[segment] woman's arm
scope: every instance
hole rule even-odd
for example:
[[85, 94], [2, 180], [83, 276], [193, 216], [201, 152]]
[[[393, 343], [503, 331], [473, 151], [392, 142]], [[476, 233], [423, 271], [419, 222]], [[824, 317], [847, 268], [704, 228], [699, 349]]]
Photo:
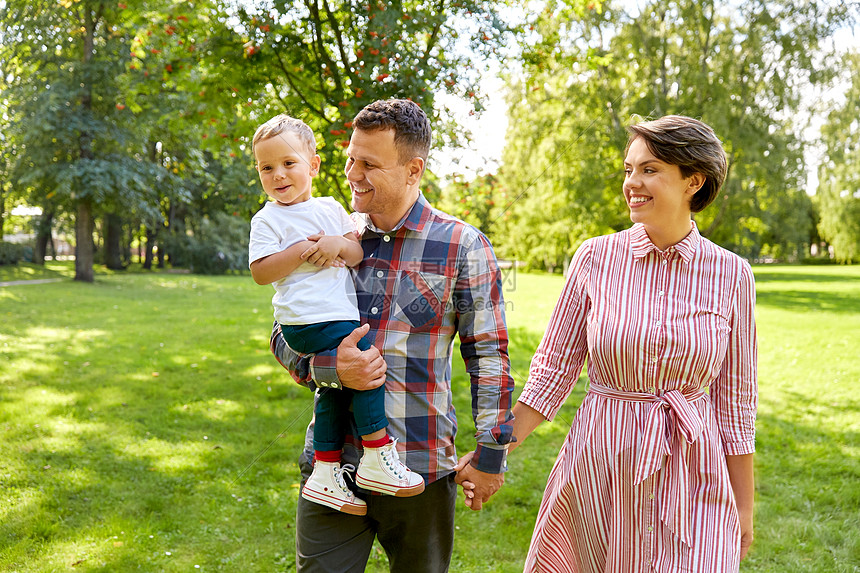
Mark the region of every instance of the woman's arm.
[[545, 420], [545, 416], [530, 406], [518, 401], [511, 410], [514, 416], [513, 431], [513, 435], [517, 440], [510, 443], [507, 449], [509, 453], [523, 442], [539, 424]]
[[741, 533], [740, 559], [744, 559], [753, 541], [754, 517], [754, 484], [753, 453], [743, 455], [726, 455], [726, 461], [732, 487], [738, 509]]

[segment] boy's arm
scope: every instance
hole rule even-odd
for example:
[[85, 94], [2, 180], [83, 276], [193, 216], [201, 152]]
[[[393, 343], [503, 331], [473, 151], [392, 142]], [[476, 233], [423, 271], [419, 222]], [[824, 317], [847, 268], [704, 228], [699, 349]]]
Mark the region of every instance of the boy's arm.
[[302, 254], [315, 243], [309, 240], [304, 240], [296, 243], [284, 250], [258, 259], [250, 264], [251, 275], [257, 284], [263, 285], [272, 283], [289, 275], [305, 262], [302, 258]]
[[314, 245], [308, 248], [301, 256], [303, 260], [318, 266], [330, 266], [335, 261], [341, 261], [348, 266], [353, 267], [360, 263], [364, 256], [362, 248], [358, 239], [352, 231], [342, 236], [327, 235], [320, 233], [309, 236], [308, 240], [315, 241]]
[[343, 238], [346, 239], [346, 243], [344, 247], [341, 251], [340, 256], [344, 261], [347, 266], [352, 267], [356, 266], [364, 259], [364, 253], [360, 242], [354, 231], [343, 235]]

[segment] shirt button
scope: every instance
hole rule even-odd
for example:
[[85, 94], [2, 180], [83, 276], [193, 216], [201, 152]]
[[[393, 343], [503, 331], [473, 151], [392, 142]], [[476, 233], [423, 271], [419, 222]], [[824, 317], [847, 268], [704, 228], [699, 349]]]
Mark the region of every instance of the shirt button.
[[654, 494], [649, 494], [648, 498], [650, 499], [654, 499], [655, 495], [654, 497]]
[[329, 385], [325, 382], [320, 382], [319, 386], [320, 385], [322, 387], [326, 387]]
[[662, 322], [660, 321], [656, 321], [655, 324], [655, 326], [660, 327], [662, 324]]
[[656, 355], [652, 357], [652, 362], [656, 362], [655, 363], [658, 361], [658, 357]]
[[648, 525], [647, 530], [649, 533], [653, 532], [653, 527]]
[[382, 278], [384, 276], [384, 272], [380, 270], [381, 271], [377, 271], [376, 275], [378, 276], [376, 277]]
[[654, 387], [649, 387], [648, 390], [649, 393], [654, 393], [655, 389]]
[[391, 241], [391, 237], [388, 235], [383, 235], [383, 241], [385, 242], [389, 242]]
[[665, 265], [669, 262], [667, 260], [663, 260], [662, 263], [664, 265]]
[[377, 314], [378, 312], [378, 308], [376, 307], [372, 307], [371, 310], [371, 314]]
[[658, 294], [658, 296], [664, 296], [664, 294], [665, 294], [663, 290], [660, 290]]

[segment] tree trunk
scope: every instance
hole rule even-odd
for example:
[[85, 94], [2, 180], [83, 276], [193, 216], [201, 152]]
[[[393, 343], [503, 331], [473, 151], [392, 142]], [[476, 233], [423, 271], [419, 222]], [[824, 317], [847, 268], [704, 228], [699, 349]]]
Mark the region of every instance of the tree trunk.
[[153, 249], [155, 242], [157, 233], [151, 230], [147, 227], [145, 231], [146, 235], [145, 257], [143, 264], [143, 268], [147, 270], [151, 270], [153, 261]]
[[52, 231], [54, 212], [53, 208], [44, 208], [43, 213], [38, 222], [36, 229], [36, 235], [33, 262], [39, 265], [44, 265], [46, 255], [48, 246], [52, 244]]
[[4, 233], [3, 228], [4, 228], [5, 210], [5, 197], [6, 195], [4, 189], [5, 182], [0, 181], [0, 241], [2, 241], [4, 237]]
[[132, 264], [132, 248], [131, 246], [134, 239], [134, 230], [135, 224], [131, 223], [124, 227], [125, 234], [124, 234], [122, 246], [121, 248], [123, 264], [126, 268]]
[[[94, 282], [94, 254], [93, 233], [94, 229], [93, 208], [91, 200], [85, 196], [77, 202], [76, 233], [75, 281]], [[85, 71], [94, 54], [94, 38], [96, 25], [99, 17], [94, 15], [86, 4], [83, 8], [84, 23], [84, 37], [83, 64]], [[94, 159], [92, 144], [93, 134], [85, 129], [79, 135], [79, 146], [80, 160], [87, 161]], [[81, 83], [81, 108], [86, 115], [92, 111], [92, 86], [88, 83]], [[79, 195], [87, 192], [83, 189], [77, 189]]]
[[122, 221], [119, 215], [112, 213], [108, 213], [105, 218], [104, 229], [105, 235], [104, 239], [105, 259], [105, 263], [108, 269], [115, 270], [123, 270], [121, 242], [122, 238]]
[[93, 268], [94, 260], [94, 252], [93, 233], [94, 229], [93, 210], [91, 202], [87, 199], [83, 199], [77, 204], [75, 261], [75, 275], [74, 280], [78, 281], [93, 282], [94, 278], [94, 272]]

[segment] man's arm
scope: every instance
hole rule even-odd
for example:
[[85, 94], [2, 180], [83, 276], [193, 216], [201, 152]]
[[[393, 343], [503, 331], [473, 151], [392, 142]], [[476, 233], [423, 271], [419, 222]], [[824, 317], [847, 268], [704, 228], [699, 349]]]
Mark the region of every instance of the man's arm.
[[476, 429], [477, 446], [468, 463], [458, 469], [457, 483], [468, 482], [474, 486], [474, 497], [468, 505], [474, 510], [480, 510], [483, 503], [503, 485], [507, 446], [512, 440], [513, 430], [511, 408], [511, 398], [514, 386], [507, 349], [508, 340], [504, 314], [504, 302], [502, 294], [502, 278], [490, 242], [479, 233], [471, 244], [465, 246], [466, 253], [454, 289], [453, 302], [456, 313], [461, 352], [471, 379], [472, 389], [472, 411]]
[[357, 343], [369, 330], [369, 325], [362, 325], [342, 340], [337, 349], [310, 355], [301, 355], [288, 346], [281, 333], [281, 326], [275, 321], [270, 342], [270, 349], [277, 360], [291, 375], [298, 383], [313, 389], [318, 386], [328, 388], [339, 388], [346, 387], [358, 390], [369, 390], [382, 385], [385, 381], [386, 363], [375, 346], [366, 351], [358, 350]]

